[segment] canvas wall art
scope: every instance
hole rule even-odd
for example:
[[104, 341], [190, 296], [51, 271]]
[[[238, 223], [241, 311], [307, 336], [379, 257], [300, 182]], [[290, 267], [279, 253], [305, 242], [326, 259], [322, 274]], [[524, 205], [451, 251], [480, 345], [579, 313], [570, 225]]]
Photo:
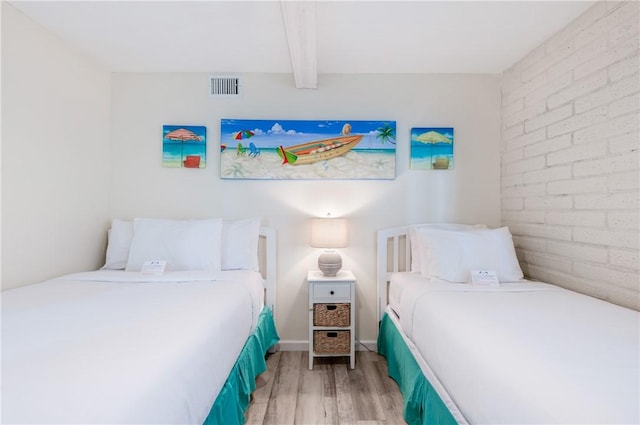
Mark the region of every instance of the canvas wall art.
[[439, 169], [444, 170], [453, 168], [454, 162], [454, 129], [450, 127], [422, 127], [422, 128], [411, 128], [411, 144], [410, 165], [411, 169], [418, 170], [426, 170]]
[[396, 121], [332, 120], [269, 120], [221, 119], [221, 178], [226, 179], [395, 179]]
[[162, 165], [166, 167], [177, 168], [206, 168], [206, 127], [202, 126], [185, 126], [163, 125], [163, 146]]

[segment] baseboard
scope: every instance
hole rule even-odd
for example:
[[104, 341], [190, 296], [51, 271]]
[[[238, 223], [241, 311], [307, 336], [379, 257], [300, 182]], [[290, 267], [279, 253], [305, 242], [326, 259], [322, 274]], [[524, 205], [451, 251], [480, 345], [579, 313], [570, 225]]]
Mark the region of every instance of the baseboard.
[[[281, 340], [277, 345], [276, 351], [307, 351], [309, 347], [307, 340]], [[358, 341], [357, 339], [355, 347], [356, 351], [372, 351], [377, 352], [377, 344], [375, 340], [370, 340]]]

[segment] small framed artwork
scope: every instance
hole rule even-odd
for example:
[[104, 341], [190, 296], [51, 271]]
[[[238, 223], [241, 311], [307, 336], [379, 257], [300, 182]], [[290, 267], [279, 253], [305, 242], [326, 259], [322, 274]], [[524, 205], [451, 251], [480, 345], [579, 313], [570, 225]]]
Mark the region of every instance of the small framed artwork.
[[206, 127], [202, 126], [187, 126], [163, 125], [163, 147], [162, 164], [164, 167], [177, 168], [206, 168]]
[[416, 170], [441, 170], [452, 169], [454, 164], [454, 129], [451, 127], [421, 127], [411, 129], [411, 143], [410, 168]]

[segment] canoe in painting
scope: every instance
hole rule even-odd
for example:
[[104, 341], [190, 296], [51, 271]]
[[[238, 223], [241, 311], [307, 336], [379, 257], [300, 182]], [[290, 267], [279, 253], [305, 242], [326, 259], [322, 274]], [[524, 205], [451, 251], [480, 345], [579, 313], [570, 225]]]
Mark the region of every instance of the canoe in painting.
[[313, 163], [318, 161], [331, 159], [345, 154], [360, 142], [363, 136], [361, 135], [349, 135], [313, 141], [288, 147], [280, 146], [277, 151], [284, 164], [287, 163], [294, 165], [300, 165]]

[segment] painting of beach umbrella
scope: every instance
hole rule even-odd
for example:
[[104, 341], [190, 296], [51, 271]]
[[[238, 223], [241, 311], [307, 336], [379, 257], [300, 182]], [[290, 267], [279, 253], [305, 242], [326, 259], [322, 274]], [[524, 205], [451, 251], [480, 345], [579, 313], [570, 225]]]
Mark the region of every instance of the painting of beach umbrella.
[[247, 130], [239, 130], [241, 131], [234, 132], [232, 135], [232, 139], [236, 140], [240, 140], [247, 139], [253, 136], [254, 136], [254, 132]]
[[453, 168], [453, 157], [454, 133], [453, 128], [411, 128], [411, 169], [420, 169], [424, 170], [439, 169], [449, 169]]
[[163, 130], [163, 166], [174, 168], [205, 168], [206, 164], [206, 127], [202, 126], [176, 126], [164, 125]]

